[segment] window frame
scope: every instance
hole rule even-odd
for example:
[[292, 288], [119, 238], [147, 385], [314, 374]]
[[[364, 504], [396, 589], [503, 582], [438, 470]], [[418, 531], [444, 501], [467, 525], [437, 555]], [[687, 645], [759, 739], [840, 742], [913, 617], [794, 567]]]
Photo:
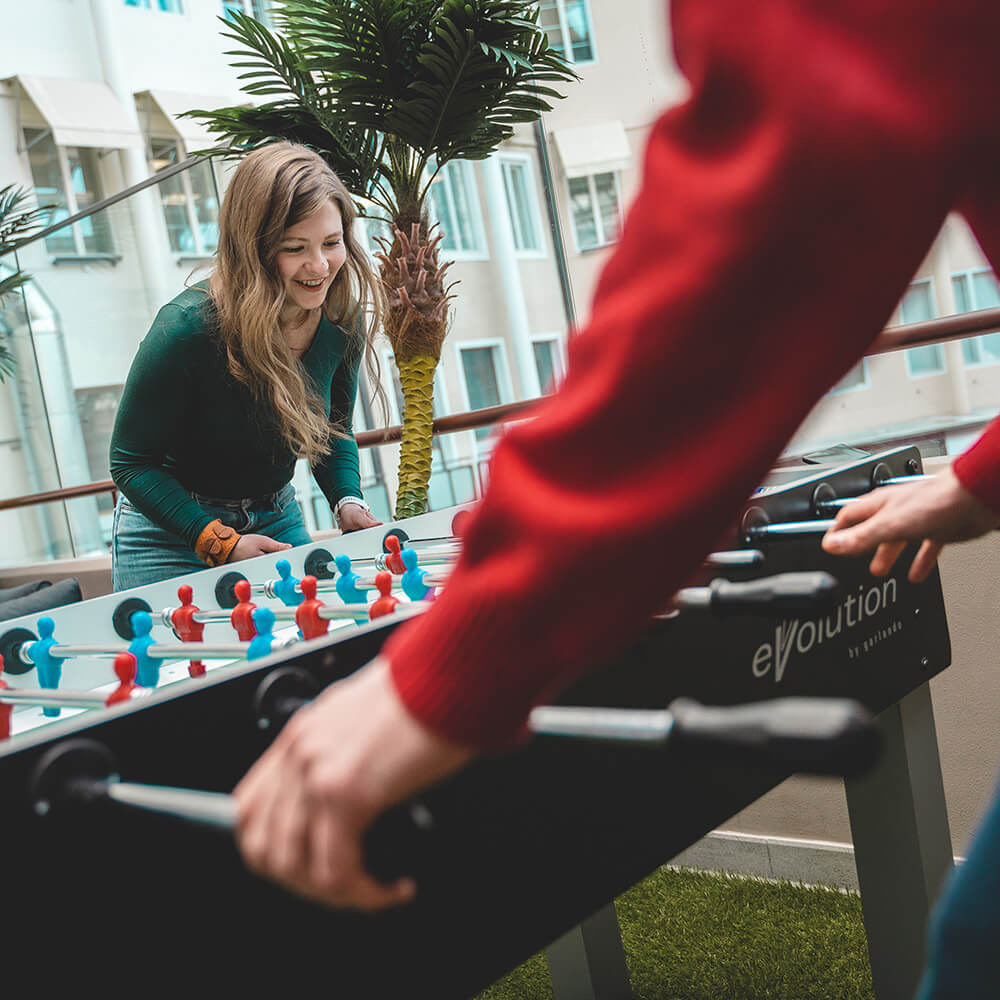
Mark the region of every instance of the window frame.
[[[940, 345], [923, 345], [936, 347], [940, 361], [940, 367], [932, 371], [926, 371], [914, 372], [912, 365], [912, 356], [911, 351], [922, 348], [911, 348], [904, 351], [906, 369], [908, 378], [917, 379], [936, 377], [947, 373], [948, 369], [946, 356]], [[939, 314], [936, 291], [933, 278], [929, 276], [914, 280], [909, 283], [906, 292], [918, 285], [926, 285], [929, 291], [932, 318], [936, 318]], [[902, 298], [897, 308], [901, 325], [906, 325], [908, 321], [904, 320], [902, 312]]]
[[[180, 172], [174, 176], [180, 181], [185, 199], [185, 213], [194, 244], [194, 249], [190, 251], [176, 250], [171, 246], [171, 253], [178, 264], [193, 261], [201, 261], [214, 259], [216, 250], [206, 250], [201, 232], [201, 222], [198, 218], [194, 192], [191, 182], [191, 170], [203, 165], [207, 168], [216, 190], [217, 199], [220, 203], [218, 178], [215, 173], [212, 159], [204, 159], [202, 163]], [[152, 177], [159, 173], [153, 169], [154, 152], [152, 143], [173, 145], [176, 157], [174, 163], [182, 162], [187, 156], [186, 146], [183, 140], [176, 136], [156, 135], [148, 135], [146, 147], [147, 164]], [[166, 229], [166, 218], [161, 200], [160, 207]], [[218, 227], [218, 216], [219, 204], [216, 211], [216, 227]]]
[[862, 370], [862, 381], [854, 385], [840, 386], [839, 382], [828, 390], [827, 395], [832, 396], [838, 396], [858, 391], [862, 391], [871, 388], [871, 379], [868, 364], [868, 358], [862, 357], [857, 364], [853, 365], [842, 377], [843, 378], [860, 363]]
[[[446, 189], [451, 208], [457, 218], [459, 214], [449, 171], [455, 169], [463, 171], [468, 188], [473, 194], [472, 216], [468, 221], [477, 244], [475, 249], [458, 249], [445, 247], [443, 238], [438, 249], [439, 257], [458, 262], [481, 262], [490, 260], [489, 247], [487, 241], [477, 175], [471, 161], [460, 159], [449, 160], [438, 172], [433, 184], [446, 184]], [[432, 223], [442, 223], [437, 214], [433, 195], [428, 188], [426, 202]]]
[[[553, 356], [556, 362], [553, 374], [556, 385], [560, 384], [566, 373], [567, 362], [563, 339], [558, 333], [531, 335], [530, 340], [533, 350], [535, 343], [548, 343], [553, 345]], [[546, 387], [542, 385], [539, 376], [539, 386], [541, 393], [545, 393]], [[536, 375], [537, 373], [537, 362], [536, 364]]]
[[182, 16], [186, 16], [185, 4], [185, 0], [167, 0], [167, 2], [175, 5], [176, 9], [169, 9], [165, 8], [161, 5], [164, 0], [138, 0], [138, 2], [128, 2], [128, 0], [121, 0], [121, 5], [127, 8], [159, 14], [168, 14]]
[[[515, 255], [520, 259], [544, 259], [549, 255], [543, 227], [538, 222], [542, 217], [532, 159], [528, 154], [516, 152], [502, 152], [498, 158], [511, 227], [511, 232], [515, 248]], [[512, 209], [507, 182], [506, 167], [509, 163], [525, 167], [525, 173], [528, 203], [525, 207], [526, 213], [534, 224], [538, 247], [521, 249], [517, 246], [517, 226], [515, 222], [515, 213]]]
[[[984, 337], [992, 334], [964, 338], [961, 342], [963, 346], [962, 355], [962, 363], [964, 368], [975, 369], [1000, 365], [1000, 357], [990, 360], [983, 360], [981, 343]], [[994, 274], [996, 280], [1000, 283], [1000, 277], [996, 277], [993, 267], [987, 266], [968, 268], [950, 273], [953, 288], [956, 277], [968, 281], [966, 292], [968, 299], [973, 302], [973, 308], [967, 312], [975, 312], [982, 308], [992, 307], [981, 307], [976, 300], [975, 285], [973, 277], [980, 274]], [[978, 360], [971, 361], [966, 357], [964, 348], [966, 344], [974, 347], [978, 355]]]
[[[566, 193], [576, 252], [581, 255], [602, 250], [615, 245], [619, 242], [624, 219], [621, 182], [618, 170], [602, 171], [598, 174], [579, 175], [565, 178]], [[570, 182], [581, 177], [587, 178], [591, 211], [595, 226], [601, 238], [599, 242], [593, 245], [581, 246], [578, 226], [573, 207], [573, 197], [570, 187]], [[613, 240], [609, 240], [604, 230], [604, 224], [599, 211], [596, 190], [596, 177], [610, 174], [614, 181], [619, 224], [618, 234]]]
[[[502, 338], [486, 338], [457, 341], [455, 345], [455, 359], [459, 375], [464, 412], [472, 411], [466, 376], [461, 351], [485, 348], [497, 348], [497, 353], [493, 355], [500, 401], [497, 405], [503, 405], [514, 400], [509, 361], [507, 356], [506, 343]], [[467, 431], [471, 440], [473, 463], [492, 451], [495, 435], [489, 435], [481, 440], [477, 437], [474, 428]]]
[[[39, 198], [34, 173], [31, 167], [29, 149], [44, 137], [50, 138], [55, 151], [57, 168], [68, 219], [81, 211], [73, 186], [67, 148], [79, 150], [91, 147], [64, 147], [57, 143], [50, 127], [25, 124], [21, 128], [24, 154], [27, 159], [28, 174], [32, 180], [32, 190], [38, 203], [45, 203], [45, 198]], [[107, 224], [109, 246], [107, 250], [87, 250], [80, 227], [85, 220], [71, 224], [69, 228], [75, 249], [71, 252], [54, 251], [46, 244], [46, 250], [53, 263], [104, 261], [114, 264], [121, 260], [109, 217]], [[97, 167], [95, 201], [104, 200], [103, 181], [99, 161]], [[40, 133], [29, 140], [27, 134], [28, 130]], [[94, 149], [98, 162], [102, 151]]]
[[580, 0], [585, 12], [589, 31], [588, 36], [592, 54], [591, 59], [577, 60], [574, 56], [572, 50], [571, 36], [566, 8], [566, 0], [551, 0], [557, 11], [561, 44], [556, 46], [549, 37], [549, 43], [558, 50], [570, 65], [579, 66], [592, 66], [599, 62], [598, 51], [596, 41], [596, 33], [590, 0]]

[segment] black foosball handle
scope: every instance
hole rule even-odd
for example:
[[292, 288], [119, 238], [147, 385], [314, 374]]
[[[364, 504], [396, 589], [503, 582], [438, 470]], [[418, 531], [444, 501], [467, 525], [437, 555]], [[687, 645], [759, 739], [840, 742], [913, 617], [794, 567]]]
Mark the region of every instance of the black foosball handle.
[[721, 578], [713, 580], [708, 586], [685, 588], [679, 591], [675, 600], [676, 607], [686, 610], [702, 609], [717, 615], [772, 615], [776, 616], [813, 613], [834, 604], [839, 594], [839, 584], [835, 577], [824, 571], [807, 571], [776, 574], [749, 581], [734, 582]]
[[[122, 806], [160, 814], [182, 821], [231, 833], [235, 832], [237, 817], [235, 798], [228, 794], [192, 789], [124, 782], [119, 779], [113, 755], [104, 745], [92, 740], [80, 738], [62, 741], [49, 749], [37, 762], [31, 778], [29, 792], [34, 811], [41, 816], [53, 816], [111, 801]], [[410, 802], [386, 811], [366, 833], [364, 843], [365, 866], [377, 880], [387, 882], [422, 871], [428, 836], [433, 832], [433, 819], [423, 803]]]
[[533, 709], [528, 725], [536, 734], [638, 744], [685, 752], [696, 752], [743, 762], [773, 765], [802, 773], [850, 776], [864, 773], [877, 763], [882, 741], [873, 716], [864, 706], [854, 700], [791, 697], [735, 706], [709, 707], [688, 699], [675, 699], [666, 710], [620, 709], [546, 706]]

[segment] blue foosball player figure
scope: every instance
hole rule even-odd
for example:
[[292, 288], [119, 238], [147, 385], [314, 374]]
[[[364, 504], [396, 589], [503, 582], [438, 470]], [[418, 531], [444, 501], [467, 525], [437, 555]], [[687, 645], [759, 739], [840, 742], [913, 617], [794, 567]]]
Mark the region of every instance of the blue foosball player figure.
[[247, 661], [265, 657], [271, 653], [274, 640], [273, 630], [275, 622], [275, 615], [271, 609], [264, 607], [259, 607], [253, 610], [253, 618], [257, 633], [250, 641], [246, 654]]
[[160, 661], [152, 658], [148, 654], [149, 648], [157, 642], [149, 635], [152, 627], [152, 619], [149, 613], [144, 611], [136, 611], [131, 617], [131, 624], [135, 638], [129, 643], [128, 651], [136, 658], [136, 682], [139, 686], [147, 688], [154, 688], [158, 685], [160, 670]]
[[405, 547], [401, 550], [401, 558], [406, 569], [401, 578], [401, 586], [404, 592], [412, 601], [433, 600], [435, 593], [435, 588], [426, 585], [424, 581], [427, 571], [419, 568], [417, 552], [413, 548]]
[[272, 593], [287, 606], [292, 607], [298, 606], [305, 598], [299, 589], [299, 580], [291, 575], [291, 567], [289, 561], [285, 559], [280, 559], [274, 564], [280, 578], [272, 585]]
[[[49, 615], [38, 619], [37, 627], [40, 638], [27, 647], [28, 656], [35, 665], [40, 688], [54, 690], [58, 688], [61, 678], [62, 663], [67, 657], [60, 656], [52, 651], [60, 644], [54, 639], [55, 622]], [[61, 710], [57, 707], [43, 707], [43, 714], [48, 717], [58, 717]]]
[[[335, 562], [338, 573], [335, 585], [337, 594], [346, 605], [366, 605], [368, 601], [368, 589], [358, 589], [357, 583], [361, 578], [351, 569], [351, 560], [345, 553], [335, 556]], [[368, 621], [367, 611], [366, 614], [355, 619], [359, 623]]]

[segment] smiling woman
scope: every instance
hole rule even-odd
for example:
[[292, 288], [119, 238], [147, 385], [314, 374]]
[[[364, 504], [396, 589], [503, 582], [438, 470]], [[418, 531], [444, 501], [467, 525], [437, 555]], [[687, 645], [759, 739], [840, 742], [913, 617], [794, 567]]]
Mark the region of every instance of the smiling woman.
[[278, 142], [247, 155], [233, 177], [220, 212], [217, 263], [209, 280], [188, 288], [160, 310], [133, 363], [122, 397], [111, 445], [111, 473], [122, 494], [115, 512], [112, 550], [114, 587], [119, 590], [309, 542], [290, 482], [296, 458], [306, 457], [343, 531], [377, 525], [361, 495], [357, 448], [351, 426], [361, 356], [378, 369], [371, 342], [383, 311], [381, 288], [351, 230], [357, 212], [346, 188], [318, 155], [301, 146]]

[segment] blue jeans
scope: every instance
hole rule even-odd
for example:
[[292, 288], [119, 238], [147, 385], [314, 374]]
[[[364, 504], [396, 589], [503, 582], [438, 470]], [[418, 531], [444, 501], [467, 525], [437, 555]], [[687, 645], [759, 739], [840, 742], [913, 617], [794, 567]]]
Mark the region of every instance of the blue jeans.
[[964, 863], [952, 872], [930, 921], [928, 963], [918, 994], [918, 1000], [995, 1000], [1000, 994], [1000, 967], [996, 952], [1000, 936], [1000, 786], [998, 786], [973, 839]]
[[[151, 521], [120, 494], [115, 510], [112, 543], [112, 579], [114, 592], [129, 589], [205, 569], [206, 565], [182, 539]], [[218, 519], [241, 534], [255, 533], [296, 546], [311, 543], [292, 485], [288, 484], [276, 493], [259, 498], [225, 501], [191, 495], [210, 519]]]

